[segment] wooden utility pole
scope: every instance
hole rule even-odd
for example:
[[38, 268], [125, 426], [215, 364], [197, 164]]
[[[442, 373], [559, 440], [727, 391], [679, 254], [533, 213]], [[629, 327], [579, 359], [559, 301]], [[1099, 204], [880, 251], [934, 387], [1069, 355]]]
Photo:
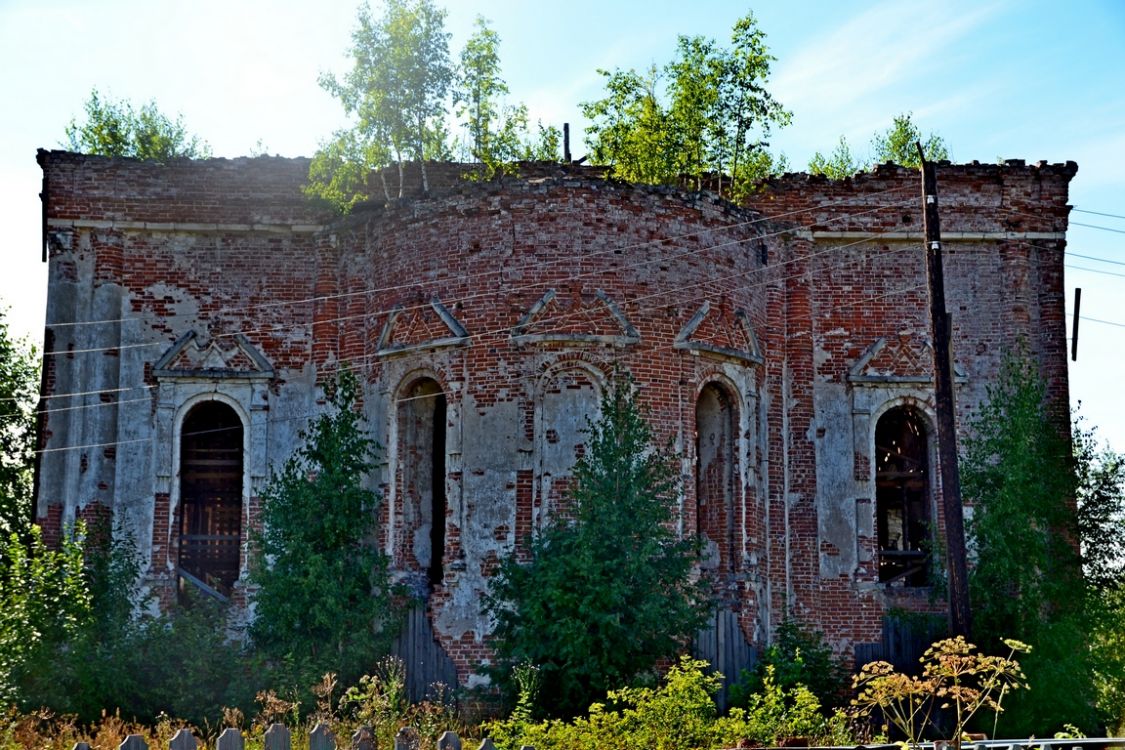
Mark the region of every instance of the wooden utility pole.
[[938, 425], [939, 460], [942, 494], [942, 508], [946, 534], [947, 566], [950, 603], [950, 623], [953, 635], [970, 636], [971, 622], [968, 587], [963, 511], [960, 484], [955, 420], [951, 347], [951, 318], [946, 310], [938, 207], [936, 174], [934, 164], [926, 160], [920, 144], [916, 144], [922, 161], [925, 242], [933, 337], [935, 399]]

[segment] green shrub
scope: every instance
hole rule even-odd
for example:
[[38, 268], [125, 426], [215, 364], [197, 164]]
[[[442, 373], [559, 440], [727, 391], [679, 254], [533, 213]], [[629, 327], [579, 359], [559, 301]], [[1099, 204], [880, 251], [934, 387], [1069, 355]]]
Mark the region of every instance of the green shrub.
[[743, 740], [772, 746], [789, 737], [808, 737], [816, 743], [843, 744], [850, 742], [841, 714], [828, 721], [822, 716], [816, 696], [801, 686], [785, 691], [775, 683], [772, 669], [766, 671], [762, 693], [751, 697], [749, 709], [734, 708], [728, 716], [718, 716], [714, 696], [720, 685], [720, 675], [709, 671], [708, 663], [684, 657], [670, 669], [660, 688], [625, 688], [609, 692], [606, 703], [593, 703], [587, 715], [569, 721], [555, 720], [533, 723], [520, 716], [485, 724], [483, 728], [501, 750], [515, 750], [524, 744], [543, 750], [690, 750], [737, 746]]
[[837, 658], [819, 630], [805, 628], [799, 621], [787, 618], [778, 626], [774, 641], [764, 652], [761, 659], [752, 671], [744, 669], [739, 680], [731, 689], [731, 705], [746, 707], [755, 694], [763, 692], [767, 674], [772, 674], [773, 681], [783, 690], [793, 690], [799, 685], [804, 686], [815, 696], [823, 708], [828, 709], [841, 705], [849, 682], [849, 672]]

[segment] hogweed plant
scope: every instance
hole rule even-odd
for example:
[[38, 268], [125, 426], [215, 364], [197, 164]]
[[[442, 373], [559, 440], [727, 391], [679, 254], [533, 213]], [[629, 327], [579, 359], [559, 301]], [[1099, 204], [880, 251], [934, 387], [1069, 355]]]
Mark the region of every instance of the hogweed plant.
[[878, 708], [885, 719], [906, 737], [905, 745], [918, 746], [933, 721], [936, 709], [952, 709], [954, 724], [951, 738], [953, 746], [959, 750], [966, 725], [982, 709], [992, 711], [998, 720], [1005, 694], [1014, 689], [1030, 689], [1015, 655], [1031, 651], [1031, 646], [1011, 639], [1003, 640], [1010, 650], [1007, 656], [985, 655], [962, 636], [936, 642], [921, 656], [922, 672], [921, 677], [902, 674], [884, 660], [868, 663], [853, 680], [853, 687], [858, 693], [852, 704], [858, 717], [867, 717]]

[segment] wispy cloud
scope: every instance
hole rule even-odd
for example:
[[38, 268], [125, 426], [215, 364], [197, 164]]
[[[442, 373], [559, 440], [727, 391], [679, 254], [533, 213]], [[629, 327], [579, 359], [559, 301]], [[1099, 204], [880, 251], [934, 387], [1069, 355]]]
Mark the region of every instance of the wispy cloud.
[[832, 31], [810, 39], [779, 63], [772, 87], [779, 99], [795, 110], [806, 113], [833, 111], [913, 77], [935, 64], [941, 51], [979, 27], [999, 9], [997, 4], [965, 10], [952, 9], [942, 4], [925, 6], [888, 1], [870, 8]]

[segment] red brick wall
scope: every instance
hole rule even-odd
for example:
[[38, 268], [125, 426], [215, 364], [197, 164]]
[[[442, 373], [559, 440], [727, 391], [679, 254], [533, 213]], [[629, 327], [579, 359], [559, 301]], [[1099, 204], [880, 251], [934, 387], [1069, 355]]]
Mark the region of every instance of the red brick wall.
[[[737, 558], [723, 560], [724, 580], [748, 638], [761, 645], [786, 612], [824, 629], [841, 652], [878, 639], [887, 607], [933, 608], [926, 598], [879, 588], [871, 570], [825, 575], [822, 559], [841, 559], [844, 550], [824, 533], [824, 451], [817, 447], [828, 429], [817, 398], [851, 398], [850, 370], [879, 338], [917, 348], [930, 334], [924, 269], [920, 238], [920, 180], [916, 172], [891, 166], [841, 182], [792, 174], [769, 183], [741, 209], [708, 195], [600, 181], [582, 169], [540, 168], [535, 178], [483, 183], [459, 181], [462, 166], [431, 167], [432, 196], [361, 207], [344, 220], [323, 214], [300, 194], [308, 161], [267, 158], [155, 164], [42, 151], [48, 186], [53, 280], [122, 290], [125, 314], [137, 318], [129, 339], [145, 345], [146, 383], [152, 385], [151, 365], [189, 326], [220, 341], [240, 332], [272, 363], [274, 399], [311, 376], [323, 383], [346, 361], [364, 376], [368, 414], [386, 426], [401, 387], [419, 375], [436, 379], [448, 401], [450, 456], [494, 435], [461, 434], [459, 427], [513, 414], [499, 429], [511, 448], [474, 463], [448, 463], [445, 580], [430, 598], [434, 620], [476, 595], [497, 562], [562, 505], [556, 491], [567, 481], [562, 463], [545, 483], [544, 460], [558, 425], [542, 424], [545, 394], [571, 376], [578, 387], [602, 388], [616, 370], [632, 373], [660, 441], [671, 439], [684, 454], [685, 478], [678, 522], [686, 534], [697, 530], [694, 434], [698, 394], [711, 381], [738, 395], [731, 407], [739, 480], [731, 492], [706, 479], [709, 496], [732, 495]], [[1024, 336], [1061, 405], [1067, 396], [1061, 241], [1031, 236], [1066, 230], [1066, 190], [1074, 166], [939, 166], [938, 178], [955, 358], [968, 376], [957, 392], [961, 422], [980, 400], [1009, 345]], [[488, 654], [486, 621], [437, 631], [465, 678]], [[163, 570], [169, 558], [170, 496], [154, 490], [152, 569]], [[858, 489], [870, 474], [870, 455], [850, 448], [839, 460]], [[42, 498], [50, 534], [58, 535], [60, 504], [83, 504], [93, 498]], [[677, 338], [705, 303], [709, 309], [686, 347]], [[871, 513], [873, 496], [839, 497], [860, 516]], [[466, 330], [466, 342], [441, 319], [435, 300]], [[385, 542], [405, 568], [405, 534]], [[757, 359], [738, 315], [743, 314], [762, 348]], [[377, 483], [389, 489], [405, 482], [392, 467]], [[852, 543], [869, 556], [874, 542], [857, 530]], [[63, 360], [48, 365], [48, 389], [54, 388]], [[268, 455], [277, 466], [289, 456]]]

